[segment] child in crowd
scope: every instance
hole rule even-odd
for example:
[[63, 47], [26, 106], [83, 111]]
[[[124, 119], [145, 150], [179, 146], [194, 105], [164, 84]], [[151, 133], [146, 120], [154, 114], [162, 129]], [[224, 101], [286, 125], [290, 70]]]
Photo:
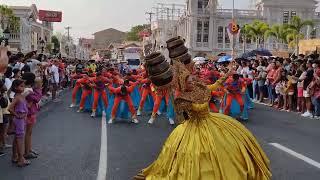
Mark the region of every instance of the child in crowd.
[[24, 146], [25, 124], [28, 111], [27, 104], [25, 97], [21, 94], [23, 93], [25, 89], [25, 85], [23, 80], [17, 79], [13, 81], [11, 89], [15, 94], [15, 96], [12, 102], [9, 107], [10, 112], [14, 117], [13, 121], [15, 130], [15, 136], [13, 141], [12, 156], [12, 163], [17, 163], [18, 167], [23, 167], [27, 166], [31, 164], [30, 161], [26, 160], [23, 155], [24, 153]]
[[0, 156], [1, 156], [5, 155], [4, 150], [6, 146], [5, 140], [6, 136], [8, 120], [8, 118], [5, 114], [8, 106], [8, 99], [6, 93], [6, 88], [4, 84], [5, 84], [3, 80], [1, 80], [0, 83], [0, 119]]
[[25, 155], [24, 155], [26, 159], [32, 159], [37, 158], [37, 154], [36, 152], [32, 150], [32, 130], [34, 125], [36, 121], [36, 114], [39, 110], [38, 102], [39, 103], [40, 102], [42, 95], [42, 88], [41, 90], [42, 84], [42, 80], [38, 77], [35, 81], [35, 76], [33, 76], [33, 74], [28, 75], [30, 76], [24, 77], [23, 77], [26, 85], [29, 90], [24, 91], [28, 94], [25, 94], [28, 105], [28, 112], [26, 125], [25, 146]]

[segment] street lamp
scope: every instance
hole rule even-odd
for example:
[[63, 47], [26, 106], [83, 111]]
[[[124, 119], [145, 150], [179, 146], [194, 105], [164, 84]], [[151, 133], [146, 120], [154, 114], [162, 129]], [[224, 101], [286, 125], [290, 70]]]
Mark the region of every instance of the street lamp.
[[3, 32], [3, 39], [5, 42], [5, 46], [7, 46], [9, 44], [10, 32], [8, 28], [6, 28]]
[[42, 55], [44, 52], [45, 42], [42, 38], [41, 41], [38, 43], [40, 43], [41, 51]]

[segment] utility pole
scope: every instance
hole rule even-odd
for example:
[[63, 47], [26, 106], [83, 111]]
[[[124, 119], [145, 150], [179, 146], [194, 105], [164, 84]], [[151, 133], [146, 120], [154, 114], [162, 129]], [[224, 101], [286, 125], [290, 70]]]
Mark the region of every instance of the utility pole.
[[149, 20], [150, 28], [150, 33], [151, 31], [152, 17], [155, 13], [151, 12], [146, 12], [145, 14], [149, 15], [149, 19], [147, 20]]
[[72, 27], [68, 26], [64, 28], [67, 30], [68, 37], [68, 40], [70, 40], [70, 29], [72, 29]]

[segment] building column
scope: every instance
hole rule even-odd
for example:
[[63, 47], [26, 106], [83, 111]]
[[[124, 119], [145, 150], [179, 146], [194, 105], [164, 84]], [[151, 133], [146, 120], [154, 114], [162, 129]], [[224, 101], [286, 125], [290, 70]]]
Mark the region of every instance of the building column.
[[214, 22], [215, 24], [214, 18], [211, 14], [209, 20], [209, 43], [208, 41], [209, 45], [209, 48], [212, 53], [214, 47], [215, 47], [214, 41], [215, 33], [215, 27]]

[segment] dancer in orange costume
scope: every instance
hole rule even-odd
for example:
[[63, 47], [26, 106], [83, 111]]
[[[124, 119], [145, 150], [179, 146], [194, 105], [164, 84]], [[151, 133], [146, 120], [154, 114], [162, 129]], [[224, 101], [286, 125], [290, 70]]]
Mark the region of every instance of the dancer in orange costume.
[[74, 74], [70, 77], [72, 77], [72, 83], [75, 80], [76, 81], [72, 92], [72, 104], [70, 105], [70, 109], [71, 108], [75, 107], [76, 103], [76, 97], [78, 92], [81, 87], [80, 83], [78, 82], [80, 78], [81, 79], [83, 76], [83, 75], [79, 73], [75, 73], [77, 74]]
[[217, 113], [219, 113], [219, 107], [220, 107], [219, 105], [225, 94], [226, 93], [224, 89], [223, 88], [219, 88], [215, 91], [212, 91], [211, 94], [211, 98], [209, 104], [209, 106], [212, 112]]
[[150, 95], [153, 97], [154, 101], [155, 101], [156, 98], [154, 93], [151, 88], [151, 81], [147, 78], [145, 78], [140, 81], [142, 85], [141, 94], [141, 98], [139, 107], [137, 113], [138, 116], [140, 116], [142, 112], [144, 105], [145, 102], [149, 94]]
[[96, 115], [96, 110], [98, 105], [98, 101], [101, 94], [101, 97], [104, 103], [105, 107], [109, 106], [108, 105], [108, 100], [107, 95], [105, 90], [106, 84], [110, 84], [111, 82], [112, 81], [103, 76], [101, 72], [98, 72], [96, 77], [91, 79], [94, 84], [94, 99], [92, 107], [92, 112], [91, 117], [95, 117]]
[[238, 74], [235, 74], [225, 82], [225, 87], [227, 91], [226, 99], [226, 103], [225, 107], [224, 114], [229, 115], [231, 106], [232, 104], [232, 100], [236, 100], [237, 102], [240, 106], [240, 112], [242, 113], [244, 108], [243, 95], [245, 92], [245, 83], [240, 79]]
[[120, 86], [116, 88], [112, 87], [112, 85], [108, 85], [110, 86], [108, 87], [110, 91], [111, 92], [115, 94], [115, 98], [113, 107], [112, 108], [111, 117], [109, 121], [107, 122], [110, 124], [112, 124], [116, 116], [117, 111], [119, 104], [121, 101], [125, 101], [128, 104], [130, 112], [131, 112], [132, 116], [132, 122], [137, 124], [139, 122], [136, 117], [136, 114], [135, 109], [133, 105], [132, 98], [131, 100], [130, 93], [135, 89], [133, 88], [137, 85], [138, 81], [136, 83], [132, 83], [130, 86], [130, 82], [127, 80], [125, 80], [123, 84]]
[[[153, 124], [156, 118], [157, 113], [159, 116], [161, 113], [159, 109], [162, 101], [163, 99], [164, 98], [167, 108], [169, 104], [169, 92], [165, 90], [161, 91], [156, 91], [154, 92], [155, 96], [155, 100], [153, 110], [151, 117], [148, 122], [149, 124]], [[172, 125], [174, 125], [174, 120], [170, 118], [169, 119], [169, 123]], [[155, 88], [151, 87], [152, 90]]]
[[91, 80], [87, 74], [85, 75], [84, 76], [84, 77], [78, 80], [80, 85], [82, 88], [82, 94], [81, 98], [80, 105], [78, 112], [82, 112], [84, 108], [85, 103], [87, 96], [91, 94], [92, 92], [92, 87], [94, 86]]

